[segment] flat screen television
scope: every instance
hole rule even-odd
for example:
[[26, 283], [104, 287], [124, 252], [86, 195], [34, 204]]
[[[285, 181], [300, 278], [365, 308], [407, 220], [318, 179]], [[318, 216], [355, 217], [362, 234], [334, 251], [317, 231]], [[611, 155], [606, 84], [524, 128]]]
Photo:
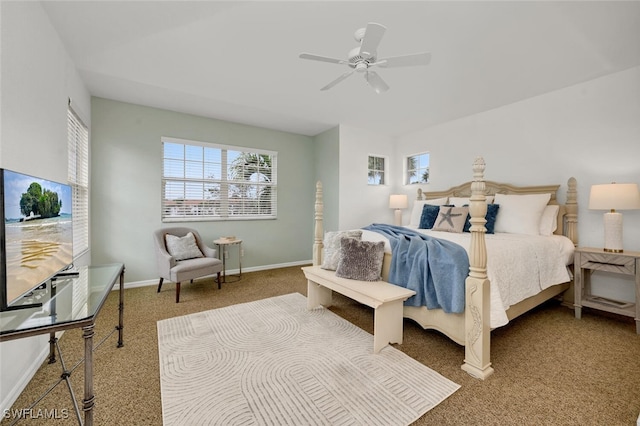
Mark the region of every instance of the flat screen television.
[[72, 190], [69, 185], [23, 174], [0, 168], [0, 311], [11, 310], [14, 303], [73, 263]]

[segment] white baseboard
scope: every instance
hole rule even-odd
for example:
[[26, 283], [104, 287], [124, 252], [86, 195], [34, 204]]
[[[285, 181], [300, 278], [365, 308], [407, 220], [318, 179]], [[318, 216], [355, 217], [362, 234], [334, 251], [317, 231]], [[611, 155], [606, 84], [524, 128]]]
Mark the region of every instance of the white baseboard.
[[[300, 261], [277, 264], [267, 265], [252, 267], [244, 268], [242, 269], [243, 273], [254, 272], [266, 270], [274, 269], [297, 266], [302, 266], [311, 264], [313, 260], [306, 260], [304, 261]], [[133, 288], [149, 286], [154, 286], [158, 285], [158, 279], [154, 278], [156, 279], [131, 282], [125, 282], [125, 288]], [[234, 269], [232, 270], [227, 270], [226, 273], [228, 275], [235, 275], [239, 273], [239, 269]], [[119, 290], [119, 283], [116, 283], [113, 288], [113, 290]], [[125, 280], [126, 278], [126, 272], [125, 274]]]

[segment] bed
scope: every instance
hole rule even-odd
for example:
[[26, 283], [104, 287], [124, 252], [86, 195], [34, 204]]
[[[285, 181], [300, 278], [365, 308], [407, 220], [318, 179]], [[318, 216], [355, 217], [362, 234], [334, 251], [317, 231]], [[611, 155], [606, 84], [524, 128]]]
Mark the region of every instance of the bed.
[[[491, 329], [496, 328], [550, 299], [563, 294], [569, 288], [572, 277], [568, 267], [573, 258], [573, 249], [577, 243], [577, 202], [576, 179], [568, 179], [565, 205], [558, 204], [557, 192], [561, 185], [553, 185], [521, 187], [484, 180], [485, 161], [478, 157], [473, 164], [473, 180], [444, 191], [426, 193], [419, 188], [416, 203], [425, 204], [433, 200], [468, 204], [470, 229], [468, 233], [456, 234], [433, 231], [431, 236], [444, 237], [466, 247], [469, 262], [468, 275], [464, 281], [464, 308], [462, 313], [447, 313], [442, 309], [428, 309], [423, 306], [403, 306], [403, 316], [413, 320], [426, 329], [436, 329], [457, 343], [465, 346], [465, 357], [462, 369], [477, 378], [484, 379], [493, 373], [490, 357], [490, 343]], [[518, 272], [526, 275], [500, 275], [501, 266], [492, 265], [488, 255], [493, 253], [497, 259], [500, 250], [508, 252], [503, 245], [512, 242], [507, 240], [521, 240], [520, 236], [501, 232], [496, 226], [496, 234], [488, 235], [485, 227], [488, 202], [493, 198], [507, 206], [513, 195], [526, 195], [534, 198], [543, 197], [551, 208], [545, 208], [544, 212], [554, 214], [553, 228], [547, 230], [549, 237], [536, 237], [540, 240], [547, 239], [560, 247], [560, 265], [544, 285], [534, 290], [529, 289], [510, 299], [511, 290], [497, 290], [508, 281], [523, 282], [529, 272]], [[316, 187], [313, 265], [321, 265], [323, 253], [323, 213], [322, 186], [319, 181]], [[538, 258], [541, 249], [529, 249], [524, 266], [541, 262]], [[382, 270], [383, 279], [388, 280], [391, 255], [388, 249], [385, 255]], [[379, 240], [383, 237], [370, 231], [364, 231], [362, 239]], [[532, 236], [516, 243], [526, 247], [530, 246], [529, 241], [537, 239]], [[558, 268], [563, 268], [565, 273], [563, 279]], [[491, 276], [498, 283], [492, 288]], [[410, 223], [409, 228], [416, 228], [415, 223]], [[493, 309], [502, 302], [503, 306]], [[492, 268], [488, 273], [487, 264]], [[502, 293], [509, 294], [505, 298]]]

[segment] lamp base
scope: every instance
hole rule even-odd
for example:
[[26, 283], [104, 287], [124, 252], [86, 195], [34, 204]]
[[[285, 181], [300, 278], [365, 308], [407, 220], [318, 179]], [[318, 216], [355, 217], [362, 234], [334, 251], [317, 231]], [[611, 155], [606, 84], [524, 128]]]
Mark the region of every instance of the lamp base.
[[623, 249], [613, 249], [603, 248], [603, 251], [607, 252], [616, 253], [623, 253]]
[[608, 252], [619, 253], [623, 252], [623, 240], [622, 236], [623, 214], [616, 212], [608, 212], [604, 214], [604, 224], [605, 238], [604, 251]]
[[400, 209], [396, 209], [394, 213], [394, 225], [398, 226], [402, 226], [402, 210]]

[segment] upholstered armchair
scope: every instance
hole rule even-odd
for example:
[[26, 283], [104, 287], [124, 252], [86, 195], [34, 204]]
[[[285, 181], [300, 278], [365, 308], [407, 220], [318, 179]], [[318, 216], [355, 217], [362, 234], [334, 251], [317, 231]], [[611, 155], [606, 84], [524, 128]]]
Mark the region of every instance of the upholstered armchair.
[[186, 280], [192, 281], [197, 278], [217, 274], [218, 289], [221, 288], [220, 274], [223, 268], [223, 262], [216, 257], [218, 251], [205, 245], [198, 232], [194, 229], [183, 227], [172, 227], [156, 230], [154, 234], [159, 280], [157, 292], [160, 292], [164, 279], [171, 281], [176, 283], [176, 303], [179, 303], [181, 283]]

